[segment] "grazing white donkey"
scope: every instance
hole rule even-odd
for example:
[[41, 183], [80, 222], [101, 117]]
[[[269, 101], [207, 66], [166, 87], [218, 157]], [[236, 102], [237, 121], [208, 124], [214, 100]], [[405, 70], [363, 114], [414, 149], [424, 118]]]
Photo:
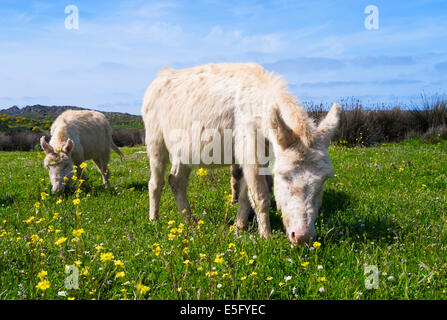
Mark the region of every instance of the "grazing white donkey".
[[[150, 209], [150, 219], [158, 219], [160, 198], [164, 183], [164, 171], [169, 159], [172, 163], [169, 181], [180, 213], [184, 212], [191, 213], [186, 194], [188, 178], [193, 166], [231, 165], [238, 162], [244, 171], [238, 199], [239, 205], [236, 224], [241, 230], [247, 227], [250, 204], [255, 208], [260, 234], [265, 237], [271, 235], [269, 216], [270, 196], [267, 181], [259, 170], [266, 163], [260, 163], [257, 156], [262, 148], [253, 149], [253, 141], [261, 135], [261, 141], [267, 140], [273, 147], [275, 157], [274, 170], [274, 193], [278, 206], [282, 212], [283, 221], [290, 240], [296, 243], [309, 242], [316, 234], [314, 224], [322, 198], [324, 181], [333, 175], [331, 159], [327, 151], [331, 138], [338, 126], [341, 108], [336, 103], [317, 127], [296, 99], [286, 89], [286, 83], [281, 77], [268, 72], [255, 63], [224, 63], [207, 65], [181, 70], [163, 69], [149, 86], [143, 99], [142, 112], [145, 125], [147, 150], [150, 159], [151, 175], [149, 183]], [[231, 129], [230, 143], [233, 151], [228, 162], [228, 152], [220, 152], [222, 144], [214, 144], [211, 163], [202, 155], [210, 151], [208, 140], [193, 135], [198, 130], [202, 135], [222, 138]]]
[[51, 127], [51, 139], [48, 144], [42, 135], [40, 142], [43, 149], [46, 154], [44, 161], [44, 166], [49, 169], [49, 174], [52, 187], [52, 193], [63, 191], [65, 186], [69, 184], [73, 175], [73, 163], [79, 170], [79, 165], [83, 162], [87, 160], [93, 159], [102, 176], [103, 182], [105, 186], [109, 187], [109, 174], [108, 165], [110, 157], [110, 147], [122, 158], [122, 154], [112, 139], [112, 130], [108, 121], [102, 113], [94, 111], [84, 110], [79, 111], [75, 110], [67, 110], [57, 117]]

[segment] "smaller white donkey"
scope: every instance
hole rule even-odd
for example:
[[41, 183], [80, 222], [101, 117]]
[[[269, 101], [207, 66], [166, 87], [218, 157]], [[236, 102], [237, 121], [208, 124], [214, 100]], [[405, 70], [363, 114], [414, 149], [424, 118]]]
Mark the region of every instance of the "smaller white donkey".
[[[57, 117], [51, 127], [51, 138], [48, 144], [43, 135], [39, 141], [46, 155], [44, 162], [44, 167], [49, 169], [49, 174], [52, 187], [52, 193], [63, 192], [64, 188], [69, 185], [74, 173], [73, 165], [76, 165], [76, 176], [79, 176], [79, 166], [82, 162], [92, 159], [95, 163], [102, 176], [104, 185], [108, 188], [110, 172], [109, 173], [108, 165], [110, 158], [110, 149], [112, 148], [122, 159], [123, 155], [114, 143], [112, 139], [112, 130], [108, 121], [102, 113], [88, 110], [67, 110]], [[85, 175], [81, 178], [85, 179]]]

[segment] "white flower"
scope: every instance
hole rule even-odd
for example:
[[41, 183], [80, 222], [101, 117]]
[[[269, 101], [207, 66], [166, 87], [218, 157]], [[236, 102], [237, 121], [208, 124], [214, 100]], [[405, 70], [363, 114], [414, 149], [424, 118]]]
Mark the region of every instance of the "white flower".
[[292, 278], [292, 276], [285, 276], [284, 279], [286, 282], [291, 280]]
[[59, 291], [58, 294], [58, 296], [60, 296], [64, 297], [68, 294], [64, 291]]
[[325, 291], [325, 288], [324, 287], [320, 287], [319, 290], [320, 294], [321, 293]]
[[218, 285], [217, 283], [217, 288], [221, 288], [222, 286], [223, 285], [219, 283]]
[[387, 279], [387, 280], [392, 281], [394, 280], [394, 277], [393, 276], [389, 276]]
[[323, 268], [323, 266], [322, 265], [318, 265], [317, 268], [318, 270], [322, 270]]

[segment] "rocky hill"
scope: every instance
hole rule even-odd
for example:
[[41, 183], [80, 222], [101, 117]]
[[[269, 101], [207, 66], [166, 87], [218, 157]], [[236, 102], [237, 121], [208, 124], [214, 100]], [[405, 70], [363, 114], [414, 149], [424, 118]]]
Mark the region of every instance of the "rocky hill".
[[[55, 106], [33, 105], [31, 106], [26, 106], [22, 108], [15, 106], [5, 109], [0, 110], [0, 114], [13, 117], [22, 117], [31, 119], [37, 121], [54, 121], [58, 115], [69, 109], [82, 110], [88, 110], [90, 109], [73, 106]], [[112, 112], [106, 112], [100, 111], [106, 116], [113, 128], [143, 128], [143, 124], [141, 116], [133, 115], [128, 113]]]

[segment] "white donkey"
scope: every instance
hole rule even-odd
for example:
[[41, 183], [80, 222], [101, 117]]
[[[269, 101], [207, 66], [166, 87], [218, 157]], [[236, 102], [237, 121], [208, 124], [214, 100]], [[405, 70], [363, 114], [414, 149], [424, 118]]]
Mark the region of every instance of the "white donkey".
[[104, 185], [108, 187], [110, 173], [108, 167], [111, 147], [122, 159], [123, 155], [114, 143], [112, 139], [112, 130], [108, 121], [102, 113], [89, 110], [67, 110], [57, 117], [51, 127], [51, 139], [48, 144], [43, 135], [40, 141], [43, 149], [46, 154], [44, 161], [44, 166], [49, 169], [49, 174], [52, 185], [52, 193], [61, 192], [64, 190], [65, 186], [69, 184], [73, 175], [73, 164], [77, 166], [79, 171], [79, 165], [86, 160], [93, 159], [102, 176]]
[[[164, 184], [164, 172], [169, 159], [172, 164], [169, 180], [179, 212], [192, 215], [186, 192], [189, 175], [194, 166], [215, 166], [239, 163], [243, 170], [243, 176], [239, 194], [236, 226], [241, 229], [247, 228], [250, 207], [255, 208], [260, 234], [265, 237], [271, 236], [269, 216], [270, 196], [266, 178], [260, 172], [265, 163], [260, 163], [259, 156], [262, 146], [254, 148], [253, 141], [267, 141], [272, 145], [275, 157], [274, 170], [274, 196], [282, 214], [284, 225], [290, 240], [295, 243], [307, 242], [316, 236], [314, 224], [322, 199], [324, 181], [334, 174], [327, 148], [339, 122], [341, 107], [336, 103], [317, 127], [296, 99], [286, 89], [286, 83], [282, 78], [253, 63], [224, 63], [212, 64], [181, 70], [163, 69], [149, 86], [145, 94], [142, 107], [142, 114], [145, 125], [147, 150], [150, 161], [151, 175], [149, 183], [150, 220], [158, 219], [160, 198]], [[213, 141], [211, 164], [209, 138], [224, 137], [230, 129], [230, 152], [220, 152], [229, 140], [217, 144]], [[197, 130], [202, 136], [197, 138]]]

